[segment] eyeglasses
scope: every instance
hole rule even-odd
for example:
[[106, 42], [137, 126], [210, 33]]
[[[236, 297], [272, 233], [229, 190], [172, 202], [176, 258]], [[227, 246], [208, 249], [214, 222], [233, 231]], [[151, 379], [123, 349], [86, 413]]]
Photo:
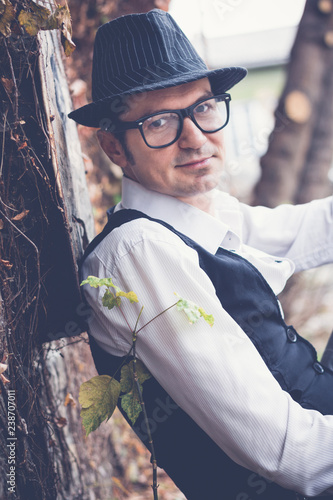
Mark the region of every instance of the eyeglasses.
[[115, 128], [117, 132], [133, 129], [139, 129], [143, 139], [148, 147], [156, 149], [169, 146], [178, 140], [182, 132], [184, 119], [188, 116], [203, 133], [213, 133], [218, 131], [225, 127], [229, 120], [229, 105], [231, 98], [230, 94], [225, 93], [212, 97], [203, 99], [184, 109], [160, 111], [143, 117], [135, 121], [118, 121]]

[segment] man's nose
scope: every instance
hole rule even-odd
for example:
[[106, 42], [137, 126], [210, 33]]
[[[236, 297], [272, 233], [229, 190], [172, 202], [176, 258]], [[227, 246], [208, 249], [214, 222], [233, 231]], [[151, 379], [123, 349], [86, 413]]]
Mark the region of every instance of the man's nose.
[[190, 117], [183, 118], [184, 119], [182, 132], [178, 141], [179, 147], [184, 148], [198, 149], [203, 146], [207, 142], [207, 138], [203, 132], [197, 127]]

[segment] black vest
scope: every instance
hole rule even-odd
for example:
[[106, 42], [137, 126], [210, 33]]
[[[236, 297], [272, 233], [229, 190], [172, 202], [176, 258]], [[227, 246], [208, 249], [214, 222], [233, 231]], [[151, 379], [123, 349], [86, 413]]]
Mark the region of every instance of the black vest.
[[[310, 343], [298, 335], [294, 328], [284, 323], [277, 300], [271, 288], [257, 269], [246, 260], [234, 253], [220, 248], [216, 255], [211, 254], [188, 237], [176, 231], [173, 227], [162, 221], [153, 219], [142, 213], [134, 210], [122, 210], [115, 213], [109, 212], [109, 220], [103, 231], [88, 246], [84, 258], [115, 228], [136, 218], [146, 218], [161, 224], [173, 232], [198, 253], [200, 266], [211, 279], [222, 306], [250, 338], [281, 387], [305, 408], [313, 408], [324, 414], [333, 414], [333, 372], [318, 363], [315, 350]], [[181, 408], [180, 409], [153, 377], [144, 383], [144, 398], [153, 439], [158, 466], [165, 470], [189, 500], [293, 500], [303, 497], [272, 482], [238, 465], [229, 458]], [[113, 375], [123, 358], [110, 355], [99, 347], [90, 335], [91, 350], [98, 373]], [[149, 449], [147, 433], [141, 414], [133, 429]]]

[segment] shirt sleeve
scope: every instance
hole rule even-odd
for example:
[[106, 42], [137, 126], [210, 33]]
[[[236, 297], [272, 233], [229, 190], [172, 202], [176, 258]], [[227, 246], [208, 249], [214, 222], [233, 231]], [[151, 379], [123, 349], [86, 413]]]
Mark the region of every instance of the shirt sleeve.
[[[199, 266], [197, 253], [186, 245], [175, 235], [157, 223], [141, 220], [128, 223], [113, 231], [112, 238], [106, 238], [102, 248], [88, 259], [84, 269], [85, 275], [92, 274], [101, 277], [112, 277], [115, 284], [125, 291], [134, 290], [139, 297], [139, 304], [122, 303], [122, 311], [132, 329], [142, 305], [144, 309], [140, 319], [137, 346], [137, 354], [157, 380], [181, 408], [237, 463], [289, 489], [295, 490], [305, 495], [314, 496], [333, 487], [333, 416], [324, 416], [316, 411], [304, 409], [282, 390], [265, 365], [256, 349], [242, 330], [221, 306], [211, 282]], [[119, 310], [108, 310], [100, 305], [102, 290], [85, 286], [86, 296], [95, 311], [91, 326], [92, 332], [110, 353], [125, 355], [131, 346], [131, 332]], [[214, 315], [215, 323], [212, 328], [202, 319], [190, 325], [185, 315], [174, 307], [150, 322], [150, 320], [177, 301], [174, 292], [204, 308], [207, 313]]]
[[296, 206], [285, 204], [272, 209], [264, 207], [253, 207], [240, 203], [240, 208], [244, 217], [244, 243], [273, 255], [290, 258], [295, 264], [297, 272], [302, 270], [333, 262], [333, 197], [323, 199]]

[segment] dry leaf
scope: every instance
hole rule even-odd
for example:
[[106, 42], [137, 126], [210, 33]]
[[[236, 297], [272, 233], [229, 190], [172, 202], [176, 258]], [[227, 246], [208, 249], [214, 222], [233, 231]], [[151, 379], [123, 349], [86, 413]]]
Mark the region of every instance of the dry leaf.
[[4, 221], [0, 219], [0, 229], [1, 231], [4, 227]]
[[4, 385], [5, 384], [6, 384], [10, 382], [10, 380], [9, 380], [2, 374], [0, 374], [1, 379]]
[[5, 268], [10, 269], [13, 267], [13, 264], [9, 263], [11, 262], [7, 260], [0, 259], [0, 264], [2, 264]]
[[26, 216], [29, 212], [29, 210], [23, 210], [23, 211], [12, 218], [13, 221], [20, 221], [26, 217]]
[[66, 56], [68, 57], [72, 54], [76, 47], [76, 46], [72, 40], [68, 30], [66, 30], [68, 29], [64, 27], [61, 31], [61, 40], [64, 50]]
[[0, 364], [0, 374], [1, 374], [5, 371], [7, 370], [8, 366], [7, 364], [1, 363]]
[[59, 29], [61, 32], [61, 40], [66, 56], [69, 56], [75, 49], [75, 45], [71, 38], [72, 34], [71, 21], [70, 12], [67, 5], [63, 6], [58, 5], [53, 13], [51, 14], [50, 10], [46, 8], [31, 2], [30, 6], [33, 12], [21, 11], [18, 18], [20, 25], [24, 27], [28, 34], [35, 35], [41, 30], [48, 30]]
[[97, 469], [96, 462], [94, 460], [90, 459], [89, 461], [89, 465], [92, 469], [96, 470]]
[[13, 6], [9, 0], [0, 0], [0, 33], [6, 37], [10, 36], [11, 32], [11, 27], [10, 29], [11, 24], [15, 17], [15, 10]]
[[7, 93], [10, 94], [12, 93], [14, 85], [14, 83], [12, 79], [4, 78], [6, 77], [1, 77], [1, 81], [4, 88]]
[[67, 425], [67, 419], [63, 417], [56, 417], [55, 420], [56, 423], [59, 428], [61, 428]]
[[66, 406], [70, 405], [71, 406], [75, 407], [76, 405], [76, 403], [73, 397], [70, 393], [67, 393], [64, 404]]
[[19, 145], [18, 150], [21, 150], [27, 147], [27, 142], [25, 141], [23, 142]]
[[72, 32], [71, 19], [70, 12], [67, 5], [63, 6], [58, 6], [54, 13], [51, 17], [53, 18], [56, 25], [61, 31], [61, 40], [66, 56], [70, 56], [76, 47], [71, 37], [72, 36]]
[[29, 35], [34, 36], [42, 29], [50, 29], [45, 27], [47, 25], [47, 21], [51, 14], [50, 10], [42, 6], [38, 5], [31, 1], [30, 6], [33, 12], [29, 12], [22, 10], [19, 15], [18, 20], [21, 26], [23, 26]]
[[123, 485], [119, 479], [117, 477], [113, 476], [112, 477], [112, 481], [114, 485], [118, 487], [121, 491], [127, 495], [131, 494], [130, 493]]

